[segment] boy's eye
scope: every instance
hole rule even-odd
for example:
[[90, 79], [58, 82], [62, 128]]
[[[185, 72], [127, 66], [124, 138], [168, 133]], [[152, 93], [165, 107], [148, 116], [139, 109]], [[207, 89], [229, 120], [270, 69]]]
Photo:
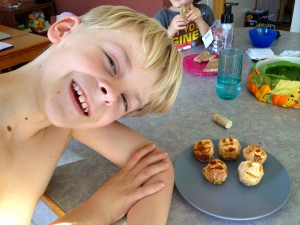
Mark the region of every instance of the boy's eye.
[[107, 57], [111, 66], [114, 73], [115, 76], [117, 72], [116, 70], [116, 66], [115, 63], [109, 55], [107, 55]]
[[129, 111], [128, 110], [128, 103], [125, 95], [123, 94], [121, 94], [124, 106], [125, 112]]

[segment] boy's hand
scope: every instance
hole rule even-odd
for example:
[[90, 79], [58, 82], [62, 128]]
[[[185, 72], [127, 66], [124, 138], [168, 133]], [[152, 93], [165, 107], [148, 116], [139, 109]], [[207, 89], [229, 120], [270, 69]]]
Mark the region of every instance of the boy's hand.
[[169, 167], [168, 158], [168, 154], [157, 149], [155, 145], [150, 144], [133, 153], [123, 168], [108, 180], [95, 194], [96, 201], [99, 201], [99, 206], [101, 209], [105, 209], [104, 216], [111, 224], [122, 218], [136, 202], [145, 197], [159, 191], [164, 187], [164, 183], [162, 182], [149, 183], [145, 184], [149, 179], [163, 171], [167, 170]]
[[202, 14], [200, 10], [192, 5], [191, 4], [191, 8], [190, 11], [186, 14], [188, 15], [186, 15], [189, 21], [195, 21], [193, 22], [198, 23], [202, 18]]
[[181, 15], [176, 15], [171, 22], [171, 23], [168, 29], [167, 30], [169, 38], [172, 38], [174, 35], [178, 30], [182, 30], [186, 28], [186, 20], [185, 16]]

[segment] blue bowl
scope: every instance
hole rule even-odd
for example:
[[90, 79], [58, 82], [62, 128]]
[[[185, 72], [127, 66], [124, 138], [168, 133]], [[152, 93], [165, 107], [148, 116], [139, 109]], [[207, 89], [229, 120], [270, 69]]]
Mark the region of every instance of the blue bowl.
[[260, 48], [265, 48], [270, 46], [273, 42], [277, 36], [277, 31], [267, 28], [255, 28], [250, 30], [249, 31], [249, 36], [253, 46]]

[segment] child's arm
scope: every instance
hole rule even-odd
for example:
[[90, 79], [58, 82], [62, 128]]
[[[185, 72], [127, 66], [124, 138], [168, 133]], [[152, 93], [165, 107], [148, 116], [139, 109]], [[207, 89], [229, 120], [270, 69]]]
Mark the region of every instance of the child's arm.
[[[72, 212], [58, 221], [60, 222], [64, 221], [89, 222], [95, 222], [95, 224], [109, 224], [119, 219], [129, 210], [127, 224], [154, 224], [158, 225], [166, 223], [168, 215], [173, 188], [174, 180], [173, 168], [168, 156], [157, 148], [151, 150], [149, 146], [149, 141], [127, 127], [117, 122], [105, 127], [97, 129], [77, 130], [73, 132], [73, 136], [83, 143], [94, 149], [107, 158], [123, 168], [107, 182], [99, 188], [93, 196]], [[141, 158], [145, 151], [147, 156]], [[141, 182], [135, 182], [134, 177]], [[146, 145], [148, 147], [141, 147]]]
[[176, 15], [171, 22], [170, 26], [167, 29], [168, 37], [171, 39], [175, 34], [177, 32], [180, 30], [182, 30], [186, 28], [186, 20], [184, 16], [180, 15]]
[[187, 13], [187, 17], [189, 21], [194, 21], [197, 25], [199, 29], [201, 36], [203, 36], [207, 33], [209, 29], [209, 25], [205, 22], [202, 16], [200, 9], [191, 5], [191, 10]]
[[167, 224], [167, 220], [170, 208], [170, 205], [173, 191], [174, 181], [174, 170], [170, 161], [170, 168], [167, 170], [150, 179], [147, 183], [151, 183], [157, 180], [164, 180], [164, 188], [158, 192], [152, 195], [148, 196], [144, 198], [133, 206], [128, 213], [127, 218], [127, 225], [143, 224], [144, 225], [163, 225]]

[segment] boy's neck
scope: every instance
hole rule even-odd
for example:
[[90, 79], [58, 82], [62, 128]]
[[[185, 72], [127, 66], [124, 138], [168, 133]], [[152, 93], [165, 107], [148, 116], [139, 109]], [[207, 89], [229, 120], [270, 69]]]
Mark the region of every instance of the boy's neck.
[[[176, 7], [173, 6], [169, 7], [169, 11], [170, 10], [174, 12], [180, 12], [181, 7]], [[184, 5], [188, 6], [190, 9], [190, 7], [192, 3], [189, 3]]]
[[0, 117], [0, 132], [8, 138], [14, 140], [23, 140], [32, 136], [36, 133], [50, 125], [44, 114], [41, 110], [38, 101], [36, 90], [39, 86], [35, 74], [38, 70], [35, 65], [37, 63], [33, 62], [13, 71], [0, 76], [0, 103], [2, 106]]

